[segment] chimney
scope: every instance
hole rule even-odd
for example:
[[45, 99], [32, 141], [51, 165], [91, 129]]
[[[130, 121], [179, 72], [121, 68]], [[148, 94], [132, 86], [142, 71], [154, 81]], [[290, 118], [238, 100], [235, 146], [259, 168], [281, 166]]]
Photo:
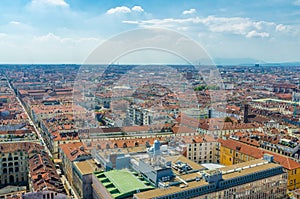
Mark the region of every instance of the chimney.
[[212, 118], [212, 109], [209, 109], [208, 112], [208, 118]]

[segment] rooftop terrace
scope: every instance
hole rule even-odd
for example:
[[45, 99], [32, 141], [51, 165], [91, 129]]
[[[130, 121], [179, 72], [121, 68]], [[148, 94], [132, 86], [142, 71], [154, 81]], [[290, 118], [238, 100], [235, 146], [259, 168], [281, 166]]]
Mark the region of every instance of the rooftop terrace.
[[136, 174], [124, 169], [125, 170], [114, 170], [106, 172], [95, 172], [94, 174], [112, 196], [112, 197], [116, 199], [129, 197], [138, 191], [144, 191], [153, 189], [153, 188], [147, 181], [143, 180], [143, 178], [137, 176], [137, 174]]

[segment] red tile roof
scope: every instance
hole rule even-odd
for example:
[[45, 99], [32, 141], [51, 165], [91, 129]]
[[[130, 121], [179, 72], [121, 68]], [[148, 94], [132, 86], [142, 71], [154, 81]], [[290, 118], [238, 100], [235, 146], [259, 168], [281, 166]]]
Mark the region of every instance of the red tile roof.
[[219, 139], [221, 146], [223, 146], [230, 149], [235, 150], [239, 149], [238, 151], [241, 153], [251, 156], [258, 159], [263, 157], [265, 153], [266, 154], [269, 154], [274, 156], [274, 161], [277, 162], [285, 168], [289, 170], [294, 170], [292, 169], [300, 168], [300, 163], [298, 163], [290, 158], [286, 156], [281, 155], [276, 153], [248, 145], [234, 140], [227, 140]]
[[72, 142], [70, 143], [62, 144], [61, 143], [60, 148], [66, 156], [71, 162], [75, 160], [78, 157], [84, 155], [89, 155], [89, 153], [88, 152], [84, 150], [84, 147], [82, 142]]

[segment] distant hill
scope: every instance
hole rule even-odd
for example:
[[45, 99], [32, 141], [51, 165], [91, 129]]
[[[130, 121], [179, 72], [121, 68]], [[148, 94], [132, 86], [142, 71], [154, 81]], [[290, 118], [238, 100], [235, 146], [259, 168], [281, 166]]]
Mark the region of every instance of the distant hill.
[[251, 66], [258, 64], [262, 66], [300, 66], [300, 62], [281, 62], [275, 63], [277, 62], [272, 63], [266, 62], [262, 60], [260, 60], [249, 58], [215, 58], [213, 60], [216, 65], [230, 65]]

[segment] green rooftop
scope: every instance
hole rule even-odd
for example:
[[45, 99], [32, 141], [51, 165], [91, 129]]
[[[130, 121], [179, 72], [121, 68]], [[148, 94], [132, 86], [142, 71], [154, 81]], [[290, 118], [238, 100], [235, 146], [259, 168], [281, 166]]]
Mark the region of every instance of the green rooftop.
[[102, 184], [112, 196], [112, 197], [116, 199], [120, 199], [132, 196], [134, 194], [138, 192], [136, 191], [144, 191], [149, 190], [155, 188], [151, 186], [147, 182], [134, 175], [133, 173], [128, 170], [124, 169], [125, 170], [113, 170], [105, 172], [95, 172], [94, 174]]

